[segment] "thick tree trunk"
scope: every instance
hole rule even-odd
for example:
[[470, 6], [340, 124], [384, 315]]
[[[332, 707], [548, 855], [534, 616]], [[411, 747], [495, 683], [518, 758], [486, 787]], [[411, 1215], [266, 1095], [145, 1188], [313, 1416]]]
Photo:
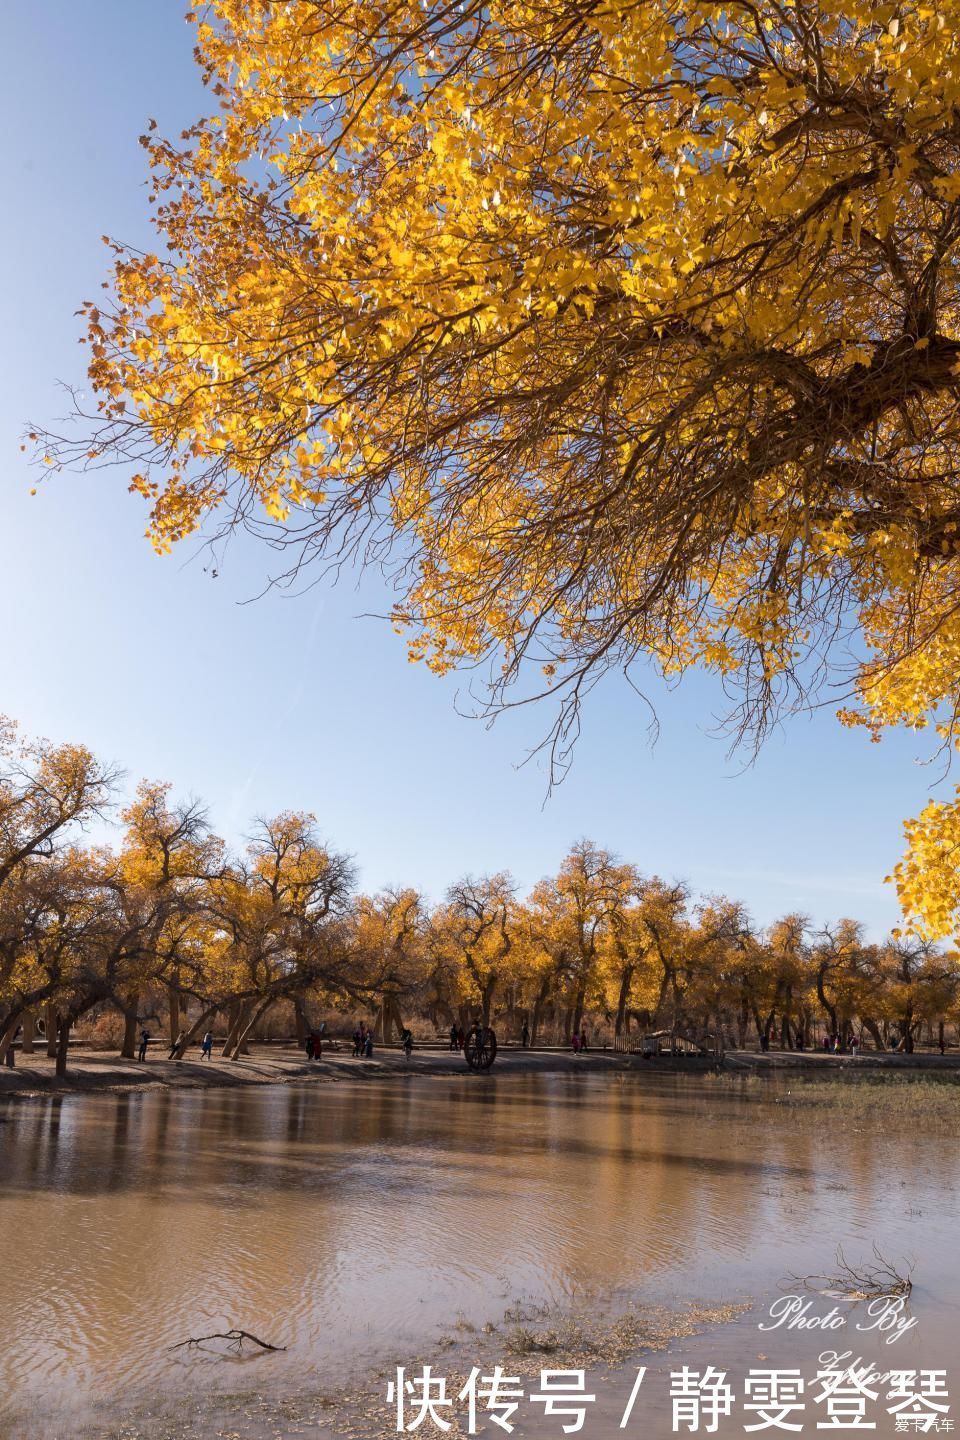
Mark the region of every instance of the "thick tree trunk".
[[58, 1015], [57, 1042], [55, 1072], [57, 1076], [63, 1078], [66, 1074], [70, 1031], [73, 1019], [68, 1015]]
[[139, 994], [135, 992], [128, 998], [128, 1007], [124, 1016], [124, 1034], [120, 1053], [122, 1058], [133, 1059], [136, 1053]]
[[482, 991], [482, 1017], [481, 1022], [484, 1027], [489, 1027], [494, 995], [497, 987], [498, 979], [497, 975], [491, 975]]
[[171, 1058], [178, 1060], [182, 1059], [187, 1049], [196, 1039], [204, 1027], [216, 1013], [216, 1006], [211, 1006], [202, 1012], [195, 1021], [188, 1031], [184, 1032], [184, 1037]]
[[181, 1029], [180, 1000], [179, 992], [172, 984], [168, 989], [169, 1019], [169, 1036], [170, 1046], [174, 1045]]
[[543, 1008], [549, 993], [549, 978], [545, 978], [541, 983], [535, 999], [530, 1022], [530, 1048], [536, 1048], [538, 1033], [542, 1017]]
[[673, 1053], [677, 1052], [678, 1046], [677, 1042], [683, 1019], [683, 1001], [677, 978], [677, 971], [672, 970], [672, 1018], [671, 1022], [672, 1042], [671, 1048]]
[[387, 1043], [389, 1036], [389, 1021], [387, 1001], [385, 997], [380, 1003], [376, 1012], [373, 1029], [375, 1043]]
[[794, 1048], [791, 1022], [793, 1006], [793, 994], [792, 987], [788, 983], [784, 989], [781, 1030], [782, 1041], [783, 1047], [790, 1050]]
[[626, 1019], [627, 1004], [635, 967], [631, 964], [625, 967], [622, 973], [619, 991], [617, 1014], [615, 1024], [615, 1036], [620, 1037], [624, 1030], [624, 1023]]
[[836, 1007], [827, 999], [825, 988], [825, 970], [821, 968], [817, 971], [816, 983], [818, 998], [823, 1009], [828, 1016], [832, 1034], [838, 1034], [838, 1021]]
[[8, 1021], [0, 1041], [0, 1058], [7, 1067], [11, 1069], [15, 1068], [15, 1050], [14, 1039], [19, 1023], [19, 1017], [15, 1016]]
[[46, 1052], [49, 1059], [57, 1056], [57, 1013], [55, 1007], [51, 1002], [45, 1006], [45, 1026]]
[[576, 997], [573, 1018], [572, 1033], [579, 1035], [581, 1031], [583, 1015], [585, 1003], [585, 985], [581, 984], [578, 989]]
[[670, 990], [671, 978], [671, 970], [661, 956], [661, 963], [663, 971], [660, 982], [658, 998], [654, 1013], [655, 1019], [657, 1023], [656, 1028], [662, 1028], [664, 1018], [667, 998]]
[[880, 1052], [884, 1051], [886, 1047], [883, 1036], [878, 1025], [874, 1020], [864, 1017], [862, 1021], [863, 1028], [869, 1033], [873, 1040], [876, 1048]]
[[0, 1035], [0, 1063], [7, 1063], [7, 1056], [13, 1053], [13, 1039], [21, 1018], [21, 1012], [16, 1011], [9, 1016]]
[[27, 1055], [33, 1055], [35, 1047], [35, 1015], [32, 1010], [26, 1012], [22, 1018], [23, 1031], [22, 1042], [22, 1054]]
[[405, 1028], [397, 996], [388, 996], [385, 1002], [384, 1009], [385, 1013], [384, 1024], [384, 1040], [388, 1043], [395, 1029], [398, 1041], [401, 1037]]
[[271, 997], [254, 1010], [248, 1021], [239, 1032], [234, 1046], [229, 1058], [233, 1061], [237, 1061], [244, 1052], [247, 1040], [254, 1027], [267, 1012], [276, 1001]]
[[221, 1053], [223, 1058], [230, 1058], [241, 1029], [245, 1028], [250, 1007], [250, 1001], [234, 1002], [228, 1012], [228, 1020], [227, 1035]]

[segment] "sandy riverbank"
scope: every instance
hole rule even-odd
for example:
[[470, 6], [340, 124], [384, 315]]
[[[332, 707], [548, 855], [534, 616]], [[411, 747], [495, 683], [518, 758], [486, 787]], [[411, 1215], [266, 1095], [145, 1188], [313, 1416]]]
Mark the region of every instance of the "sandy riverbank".
[[252, 1085], [426, 1076], [473, 1083], [519, 1075], [572, 1074], [702, 1074], [720, 1070], [731, 1077], [800, 1072], [825, 1079], [879, 1070], [915, 1074], [960, 1071], [960, 1056], [931, 1054], [866, 1054], [856, 1058], [817, 1053], [776, 1052], [763, 1054], [742, 1051], [730, 1052], [719, 1067], [699, 1059], [649, 1058], [599, 1051], [577, 1056], [567, 1051], [502, 1048], [489, 1077], [470, 1072], [462, 1055], [440, 1050], [418, 1050], [408, 1062], [399, 1050], [382, 1048], [369, 1060], [353, 1058], [348, 1048], [327, 1052], [320, 1062], [309, 1062], [295, 1046], [253, 1046], [249, 1054], [234, 1062], [218, 1058], [202, 1063], [196, 1050], [181, 1062], [153, 1056], [144, 1063], [122, 1059], [118, 1055], [79, 1048], [71, 1054], [68, 1074], [58, 1079], [53, 1061], [44, 1054], [18, 1055], [16, 1069], [0, 1068], [0, 1098], [126, 1090], [241, 1087]]
[[[542, 1367], [561, 1370], [582, 1369], [601, 1392], [590, 1430], [607, 1440], [619, 1433], [619, 1419], [636, 1375], [636, 1364], [675, 1350], [677, 1343], [705, 1337], [724, 1325], [729, 1331], [751, 1306], [746, 1301], [631, 1306], [615, 1315], [592, 1297], [581, 1314], [565, 1308], [516, 1304], [508, 1309], [502, 1325], [477, 1328], [460, 1314], [437, 1345], [420, 1354], [404, 1356], [410, 1374], [416, 1374], [426, 1364], [445, 1379], [449, 1396], [457, 1396], [475, 1364], [488, 1374], [497, 1363], [529, 1390], [536, 1389]], [[386, 1440], [397, 1433], [395, 1406], [385, 1401], [385, 1382], [395, 1372], [386, 1361], [368, 1381], [345, 1387], [336, 1384], [318, 1385], [319, 1375], [293, 1393], [273, 1394], [269, 1379], [269, 1356], [257, 1356], [256, 1347], [247, 1345], [245, 1354], [214, 1340], [194, 1356], [220, 1357], [223, 1364], [258, 1366], [259, 1385], [228, 1393], [209, 1391], [194, 1397], [187, 1394], [168, 1410], [160, 1406], [80, 1428], [70, 1440], [243, 1440], [291, 1440], [320, 1435], [327, 1440]], [[461, 1421], [453, 1420], [450, 1434], [461, 1437], [467, 1433], [461, 1406]], [[554, 1427], [541, 1428], [534, 1418], [533, 1433], [554, 1435]]]

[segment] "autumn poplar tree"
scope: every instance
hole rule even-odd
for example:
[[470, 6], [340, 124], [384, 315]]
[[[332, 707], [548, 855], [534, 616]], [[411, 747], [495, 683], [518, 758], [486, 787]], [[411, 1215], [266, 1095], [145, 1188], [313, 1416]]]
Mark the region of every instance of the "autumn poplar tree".
[[[0, 716], [0, 1059], [4, 1054], [23, 1015], [33, 1006], [50, 1001], [57, 989], [57, 980], [38, 958], [52, 932], [66, 937], [73, 922], [74, 873], [78, 863], [60, 856], [85, 826], [105, 812], [118, 776], [83, 746], [24, 740], [13, 723]], [[65, 952], [61, 944], [59, 967]]]
[[559, 995], [569, 974], [573, 959], [575, 938], [569, 923], [567, 908], [552, 878], [547, 877], [536, 884], [518, 916], [517, 938], [528, 978], [529, 993], [528, 1020], [531, 1045], [535, 1046], [549, 1006]]
[[274, 817], [257, 819], [242, 863], [225, 868], [211, 886], [210, 910], [223, 932], [219, 948], [222, 994], [230, 1014], [223, 1054], [236, 1061], [253, 1027], [278, 1000], [302, 998], [310, 988], [322, 984], [334, 989], [342, 982], [349, 963], [345, 939], [334, 924], [346, 909], [354, 874], [351, 858], [324, 845], [317, 835], [314, 815], [306, 812], [286, 811]]
[[516, 912], [514, 881], [506, 871], [477, 879], [469, 875], [449, 887], [440, 923], [447, 929], [462, 965], [473, 1005], [479, 1010], [479, 1018], [485, 1027], [490, 1024], [494, 999], [504, 978], [504, 972], [513, 948]]
[[388, 888], [376, 896], [361, 896], [354, 902], [350, 946], [356, 951], [362, 975], [355, 993], [365, 993], [377, 1008], [376, 1037], [388, 1041], [395, 1030], [398, 1039], [405, 1029], [401, 1007], [419, 997], [430, 969], [424, 956], [427, 913], [423, 898], [414, 888]]
[[[757, 737], [781, 708], [810, 700], [822, 680], [842, 680], [851, 694], [842, 716], [878, 736], [885, 726], [930, 727], [953, 746], [960, 712], [960, 270], [960, 0], [760, 0], [759, 4], [582, 0], [560, 7], [503, 0], [373, 5], [367, 0], [191, 0], [198, 63], [212, 100], [207, 114], [174, 140], [152, 127], [143, 139], [152, 174], [158, 248], [145, 254], [118, 247], [104, 299], [86, 305], [94, 411], [77, 432], [34, 437], [50, 465], [124, 462], [151, 507], [150, 535], [162, 551], [212, 518], [213, 533], [244, 523], [288, 550], [289, 571], [353, 554], [398, 565], [394, 623], [435, 670], [490, 660], [491, 707], [550, 688], [558, 703], [551, 739], [562, 764], [585, 690], [604, 672], [646, 659], [668, 675], [705, 665], [736, 695], [734, 723]], [[960, 797], [927, 808], [897, 878], [907, 915], [933, 935], [949, 933], [960, 908]]]
[[[127, 827], [121, 857], [123, 894], [131, 912], [138, 901], [143, 931], [142, 964], [126, 1001], [123, 1055], [133, 1057], [140, 986], [151, 980], [164, 984], [167, 993], [170, 1042], [173, 1046], [181, 1029], [181, 988], [180, 959], [189, 959], [197, 917], [206, 907], [208, 883], [220, 873], [224, 864], [224, 842], [210, 833], [205, 810], [195, 799], [171, 804], [169, 784], [141, 782], [132, 803], [121, 813]], [[187, 975], [186, 993], [192, 991]]]
[[667, 981], [663, 957], [670, 952], [666, 933], [666, 921], [682, 912], [688, 897], [684, 886], [666, 884], [656, 876], [649, 880], [635, 875], [623, 903], [615, 908], [605, 935], [603, 968], [610, 991], [610, 1003], [615, 1009], [615, 1036], [629, 1030], [630, 1014], [639, 1010], [649, 1022], [662, 1007]]
[[620, 864], [613, 854], [587, 838], [575, 843], [565, 858], [554, 881], [563, 925], [569, 935], [568, 1004], [564, 1028], [568, 1038], [571, 1033], [579, 1034], [588, 997], [597, 984], [603, 936], [616, 922], [637, 884], [636, 874], [632, 867]]

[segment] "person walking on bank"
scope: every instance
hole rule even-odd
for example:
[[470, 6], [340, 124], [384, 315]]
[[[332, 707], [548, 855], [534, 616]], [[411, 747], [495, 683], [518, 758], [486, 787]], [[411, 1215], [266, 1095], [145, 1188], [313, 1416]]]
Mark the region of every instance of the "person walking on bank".
[[203, 1059], [212, 1060], [213, 1036], [212, 1031], [208, 1030], [204, 1035], [201, 1044], [201, 1062]]
[[450, 1042], [449, 1047], [451, 1051], [457, 1051], [459, 1047], [458, 1040], [458, 1028], [455, 1023], [450, 1026], [449, 1038]]
[[586, 1053], [588, 1049], [587, 1038], [587, 1031], [585, 1025], [581, 1024], [580, 1037], [580, 1049], [581, 1053]]
[[530, 1030], [526, 1018], [523, 1023], [521, 1035], [521, 1042], [524, 1049], [529, 1048], [530, 1040]]
[[140, 1031], [140, 1043], [137, 1057], [139, 1062], [145, 1062], [149, 1040], [149, 1033], [145, 1028]]

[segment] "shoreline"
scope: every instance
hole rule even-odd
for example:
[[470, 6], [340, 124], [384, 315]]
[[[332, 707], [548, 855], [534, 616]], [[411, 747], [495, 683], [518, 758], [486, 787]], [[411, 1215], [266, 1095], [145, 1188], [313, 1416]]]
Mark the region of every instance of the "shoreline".
[[18, 1057], [16, 1069], [0, 1068], [0, 1100], [101, 1093], [191, 1089], [229, 1089], [319, 1081], [331, 1083], [346, 1080], [397, 1080], [413, 1076], [474, 1082], [533, 1075], [574, 1075], [642, 1076], [713, 1075], [732, 1079], [800, 1074], [830, 1082], [865, 1074], [892, 1073], [911, 1076], [960, 1075], [960, 1055], [871, 1053], [855, 1057], [812, 1052], [729, 1052], [720, 1063], [705, 1058], [661, 1056], [653, 1059], [609, 1051], [594, 1051], [581, 1056], [561, 1049], [527, 1050], [502, 1048], [491, 1072], [472, 1072], [461, 1055], [434, 1049], [416, 1050], [408, 1062], [399, 1049], [380, 1048], [371, 1059], [353, 1058], [348, 1049], [328, 1052], [320, 1061], [309, 1062], [296, 1047], [270, 1044], [251, 1047], [251, 1053], [236, 1061], [187, 1059], [177, 1061], [155, 1058], [142, 1063], [109, 1053], [79, 1049], [72, 1055], [66, 1077], [55, 1076], [55, 1062], [44, 1054]]
[[[753, 1299], [688, 1300], [671, 1305], [635, 1299], [616, 1312], [591, 1296], [585, 1317], [564, 1306], [512, 1304], [500, 1324], [478, 1330], [461, 1315], [449, 1325], [449, 1333], [406, 1358], [412, 1372], [427, 1364], [448, 1378], [450, 1395], [457, 1394], [475, 1364], [487, 1370], [502, 1363], [524, 1383], [536, 1382], [543, 1366], [564, 1370], [583, 1369], [598, 1385], [600, 1408], [592, 1415], [594, 1431], [610, 1437], [634, 1379], [637, 1359], [655, 1363], [742, 1320], [755, 1308]], [[355, 1440], [387, 1440], [398, 1431], [382, 1387], [391, 1372], [386, 1361], [371, 1380], [355, 1385], [321, 1386], [318, 1376], [308, 1377], [290, 1393], [267, 1381], [256, 1386], [188, 1394], [177, 1409], [148, 1414], [129, 1413], [108, 1426], [82, 1426], [75, 1440], [228, 1440], [288, 1440], [318, 1433]], [[452, 1435], [466, 1433], [454, 1419]], [[525, 1426], [518, 1434], [531, 1434]]]
[[[451, 1396], [457, 1394], [475, 1364], [487, 1370], [500, 1363], [527, 1385], [539, 1379], [541, 1368], [582, 1369], [601, 1384], [593, 1430], [606, 1438], [619, 1433], [617, 1419], [635, 1377], [637, 1360], [666, 1364], [672, 1354], [689, 1354], [689, 1347], [726, 1331], [733, 1347], [737, 1329], [755, 1308], [755, 1298], [738, 1293], [736, 1297], [662, 1302], [638, 1297], [613, 1305], [591, 1294], [585, 1314], [566, 1305], [513, 1300], [498, 1323], [476, 1327], [460, 1313], [449, 1320], [435, 1339], [420, 1344], [405, 1359], [411, 1373], [426, 1364], [447, 1377]], [[256, 1364], [259, 1375], [224, 1386], [206, 1381], [191, 1386], [188, 1371], [176, 1402], [124, 1407], [112, 1402], [109, 1421], [97, 1415], [98, 1408], [69, 1417], [42, 1417], [56, 1440], [59, 1423], [69, 1423], [71, 1440], [269, 1440], [322, 1434], [337, 1440], [387, 1440], [398, 1431], [383, 1388], [393, 1369], [386, 1354], [361, 1376], [338, 1377], [325, 1384], [320, 1368], [306, 1363], [301, 1380], [293, 1385], [270, 1376], [269, 1356], [250, 1352], [240, 1356], [214, 1341], [193, 1355], [239, 1367]], [[6, 1416], [8, 1440], [31, 1440], [37, 1431], [35, 1418], [15, 1409]], [[451, 1434], [459, 1437], [466, 1433], [454, 1418]]]

